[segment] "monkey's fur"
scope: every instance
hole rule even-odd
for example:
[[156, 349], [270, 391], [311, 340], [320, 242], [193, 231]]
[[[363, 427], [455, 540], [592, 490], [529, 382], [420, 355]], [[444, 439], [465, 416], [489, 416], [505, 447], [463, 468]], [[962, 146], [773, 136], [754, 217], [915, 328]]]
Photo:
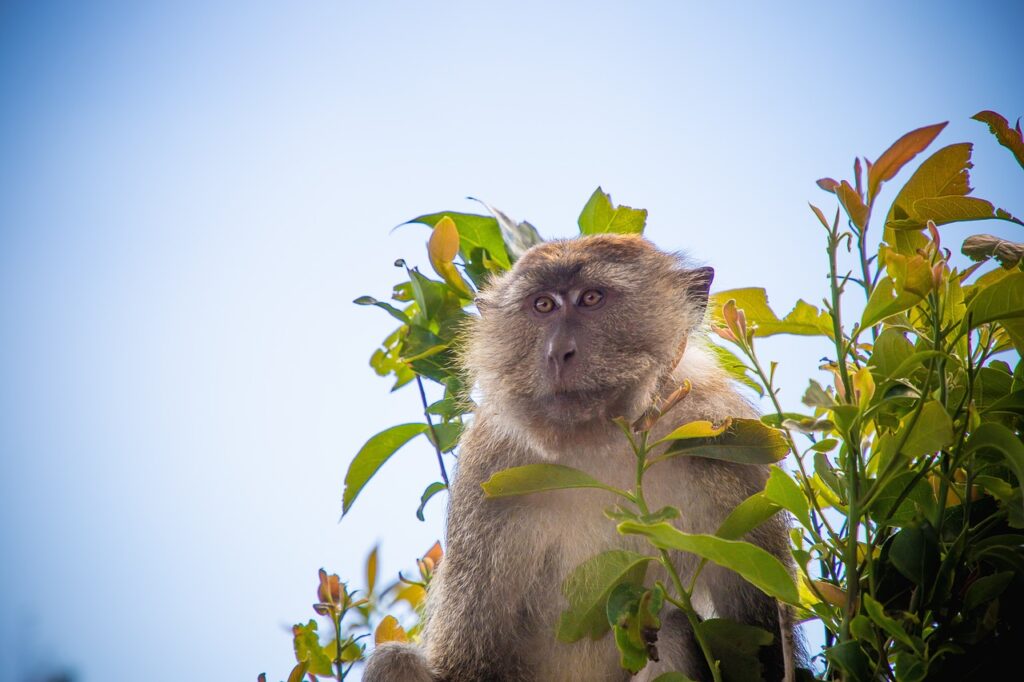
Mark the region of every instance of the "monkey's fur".
[[[485, 498], [480, 484], [502, 469], [537, 462], [552, 462], [579, 468], [605, 482], [627, 490], [635, 483], [635, 457], [611, 417], [633, 419], [688, 379], [693, 385], [689, 395], [654, 427], [658, 438], [684, 422], [757, 416], [713, 358], [703, 337], [703, 320], [713, 271], [709, 268], [688, 269], [680, 257], [662, 252], [639, 236], [601, 235], [537, 245], [479, 295], [480, 316], [469, 324], [462, 362], [480, 397], [474, 420], [464, 435], [449, 504], [446, 554], [431, 584], [426, 607], [425, 648], [393, 644], [377, 647], [363, 675], [366, 682], [627, 681], [612, 637], [566, 644], [555, 638], [557, 619], [567, 604], [561, 590], [564, 579], [581, 563], [606, 549], [621, 548], [650, 553], [645, 539], [620, 535], [602, 512], [618, 500], [603, 490], [577, 489], [498, 499]], [[764, 488], [768, 468], [693, 457], [676, 457], [654, 465], [643, 481], [651, 510], [670, 504], [682, 510], [674, 525], [690, 533], [713, 533], [736, 504]], [[709, 563], [698, 578], [695, 602], [701, 611], [762, 627], [775, 635], [773, 645], [761, 651], [766, 680], [782, 679], [784, 668], [782, 639], [792, 643], [791, 619], [770, 599], [730, 570]], [[648, 680], [673, 669], [698, 680], [711, 679], [686, 617], [667, 604], [657, 644], [660, 662], [651, 662], [635, 679]], [[789, 564], [786, 522], [777, 515], [746, 537]], [[692, 554], [673, 555], [686, 581], [697, 563]], [[584, 305], [582, 297], [591, 290], [603, 294], [597, 304]]]

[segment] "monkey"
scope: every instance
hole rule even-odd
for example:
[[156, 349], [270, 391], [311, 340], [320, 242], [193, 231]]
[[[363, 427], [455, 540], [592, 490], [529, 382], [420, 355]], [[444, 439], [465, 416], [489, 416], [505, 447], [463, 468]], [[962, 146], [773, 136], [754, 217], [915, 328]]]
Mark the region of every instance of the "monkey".
[[[363, 675], [366, 682], [432, 682], [627, 681], [611, 636], [567, 644], [555, 639], [556, 624], [567, 603], [560, 587], [579, 564], [602, 551], [618, 548], [650, 553], [642, 538], [620, 535], [602, 512], [616, 501], [610, 492], [593, 489], [568, 489], [500, 499], [486, 499], [481, 484], [503, 469], [543, 461], [571, 466], [624, 490], [633, 486], [636, 461], [613, 417], [636, 419], [688, 379], [692, 387], [688, 396], [656, 423], [651, 436], [660, 437], [688, 421], [758, 416], [710, 351], [704, 323], [714, 269], [691, 266], [683, 256], [662, 251], [640, 235], [603, 234], [537, 244], [479, 291], [477, 310], [466, 328], [460, 360], [477, 403], [473, 420], [464, 434], [450, 492], [446, 532], [446, 553], [427, 591], [423, 645], [383, 644], [372, 653]], [[735, 505], [766, 486], [768, 467], [694, 457], [675, 457], [655, 465], [643, 480], [651, 510], [672, 504], [682, 512], [672, 523], [687, 533], [713, 533]], [[793, 627], [788, 611], [730, 570], [708, 562], [698, 579], [693, 601], [700, 612], [762, 627], [775, 637], [761, 652], [765, 680], [791, 678]], [[711, 676], [686, 615], [672, 607], [664, 618], [658, 641], [659, 660], [650, 662], [634, 679], [651, 680], [664, 672], [679, 671], [698, 681]], [[745, 536], [791, 567], [787, 522], [780, 513]], [[672, 554], [686, 584], [699, 562], [692, 554]]]

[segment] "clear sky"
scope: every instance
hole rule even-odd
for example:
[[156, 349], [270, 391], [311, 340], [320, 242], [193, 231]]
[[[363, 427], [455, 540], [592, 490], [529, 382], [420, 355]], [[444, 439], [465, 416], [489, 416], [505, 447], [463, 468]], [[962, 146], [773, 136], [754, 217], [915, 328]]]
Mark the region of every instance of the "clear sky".
[[[479, 196], [551, 237], [573, 235], [578, 210], [599, 183], [618, 201], [650, 210], [649, 237], [716, 267], [716, 288], [764, 285], [782, 313], [799, 297], [821, 298], [824, 243], [806, 201], [835, 206], [813, 183], [823, 175], [848, 177], [854, 155], [876, 157], [900, 134], [925, 124], [952, 121], [937, 143], [975, 141], [975, 193], [1024, 216], [1023, 174], [971, 114], [991, 108], [1013, 119], [1023, 114], [1021, 3], [383, 2], [7, 2], [0, 7], [0, 681], [26, 682], [43, 673], [73, 669], [81, 680], [253, 680], [260, 671], [282, 680], [293, 663], [287, 625], [308, 618], [320, 566], [360, 583], [363, 556], [380, 539], [386, 576], [406, 566], [442, 534], [442, 503], [433, 503], [423, 524], [413, 516], [420, 490], [436, 476], [430, 448], [412, 445], [384, 468], [343, 523], [338, 523], [345, 466], [364, 440], [386, 426], [417, 419], [419, 401], [411, 390], [391, 395], [366, 360], [393, 323], [383, 312], [350, 304], [357, 295], [388, 296], [398, 256], [426, 266], [423, 228], [389, 229], [418, 214], [444, 209], [477, 210], [465, 197]], [[781, 360], [785, 402], [792, 407], [825, 349], [810, 340], [766, 342], [765, 355]], [[964, 236], [1006, 227], [978, 223], [944, 233], [955, 252]]]

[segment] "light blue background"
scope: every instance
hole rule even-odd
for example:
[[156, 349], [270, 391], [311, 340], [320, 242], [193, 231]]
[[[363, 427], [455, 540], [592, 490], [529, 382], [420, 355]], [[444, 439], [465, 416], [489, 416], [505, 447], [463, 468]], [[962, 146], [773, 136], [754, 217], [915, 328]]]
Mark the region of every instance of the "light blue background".
[[[344, 468], [365, 439], [390, 424], [418, 419], [418, 398], [411, 389], [392, 395], [367, 366], [368, 355], [394, 324], [383, 312], [350, 304], [361, 293], [385, 298], [399, 275], [390, 265], [398, 256], [426, 266], [423, 228], [389, 229], [423, 211], [476, 209], [464, 196], [479, 196], [552, 237], [573, 235], [578, 210], [598, 183], [621, 202], [650, 209], [649, 236], [666, 249], [683, 249], [717, 268], [716, 288], [764, 285], [780, 313], [801, 296], [816, 302], [823, 291], [823, 240], [806, 201], [834, 211], [834, 202], [813, 185], [819, 176], [848, 177], [855, 154], [875, 158], [904, 131], [950, 119], [939, 143], [976, 141], [976, 193], [1024, 216], [1024, 174], [971, 115], [992, 108], [1013, 119], [1024, 113], [1021, 3], [967, 3], [357, 2], [339, 2], [11, 3], [0, 5], [0, 620], [0, 680], [24, 680], [67, 668], [84, 680], [253, 680], [260, 671], [282, 680], [293, 663], [287, 625], [308, 618], [321, 565], [361, 583], [362, 558], [377, 539], [383, 542], [384, 575], [406, 567], [442, 533], [442, 502], [433, 502], [424, 525], [413, 516], [420, 490], [436, 477], [434, 457], [424, 444], [411, 445], [384, 468], [344, 523], [337, 524]], [[780, 359], [785, 403], [792, 407], [826, 347], [815, 341], [784, 339], [764, 344], [765, 357]], [[976, 223], [943, 231], [950, 248], [975, 231], [1021, 235], [1005, 226]]]

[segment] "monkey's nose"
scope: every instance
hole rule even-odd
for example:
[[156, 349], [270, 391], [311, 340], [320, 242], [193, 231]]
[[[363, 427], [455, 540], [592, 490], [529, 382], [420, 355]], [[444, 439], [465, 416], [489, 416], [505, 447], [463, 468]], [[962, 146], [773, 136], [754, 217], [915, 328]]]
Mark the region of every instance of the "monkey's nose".
[[551, 369], [557, 379], [562, 377], [573, 358], [576, 356], [577, 348], [574, 339], [570, 337], [563, 336], [554, 338], [550, 341], [548, 348], [548, 362]]

